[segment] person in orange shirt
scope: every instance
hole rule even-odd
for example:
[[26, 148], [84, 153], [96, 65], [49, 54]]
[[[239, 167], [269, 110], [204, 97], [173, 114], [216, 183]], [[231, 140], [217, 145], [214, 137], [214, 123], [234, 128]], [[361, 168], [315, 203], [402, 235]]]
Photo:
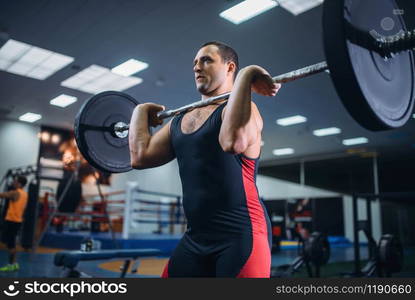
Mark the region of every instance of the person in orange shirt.
[[2, 240], [7, 245], [9, 256], [9, 263], [5, 266], [0, 269], [0, 271], [16, 271], [20, 268], [16, 260], [16, 239], [20, 228], [23, 221], [23, 216], [26, 206], [28, 200], [28, 196], [27, 192], [23, 190], [27, 182], [26, 177], [22, 176], [17, 176], [13, 182], [13, 190], [6, 192], [0, 194], [0, 198], [4, 198], [9, 199], [9, 203], [5, 218], [3, 225]]

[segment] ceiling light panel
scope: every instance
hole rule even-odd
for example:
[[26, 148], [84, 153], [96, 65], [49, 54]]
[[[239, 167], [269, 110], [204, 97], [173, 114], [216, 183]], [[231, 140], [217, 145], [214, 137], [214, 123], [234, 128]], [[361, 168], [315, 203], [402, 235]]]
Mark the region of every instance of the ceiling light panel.
[[110, 90], [119, 91], [123, 91], [136, 85], [141, 83], [142, 79], [137, 77], [129, 76], [128, 77], [116, 74], [112, 72], [107, 68], [101, 66], [95, 65], [91, 65], [91, 66], [81, 71], [69, 78], [60, 83], [62, 86], [78, 90], [84, 92], [94, 94], [101, 92]]
[[290, 12], [291, 13], [296, 16], [309, 10], [317, 6], [318, 6], [324, 2], [323, 0], [278, 0], [279, 5]]
[[19, 75], [42, 80], [47, 78], [74, 61], [73, 57], [68, 56], [18, 41], [10, 39], [0, 48], [0, 70]]
[[288, 126], [296, 124], [303, 123], [307, 121], [307, 118], [303, 116], [299, 115], [295, 115], [295, 116], [286, 117], [286, 118], [277, 119], [276, 122], [278, 125], [283, 126]]
[[58, 106], [63, 108], [68, 106], [73, 103], [77, 101], [77, 97], [71, 96], [64, 94], [62, 94], [54, 98], [50, 101], [50, 104], [53, 105]]
[[336, 127], [332, 127], [328, 128], [325, 128], [314, 130], [313, 133], [315, 136], [325, 136], [339, 134], [341, 133], [341, 129]]
[[274, 149], [273, 152], [274, 155], [279, 156], [286, 155], [290, 155], [294, 153], [294, 149], [290, 148], [283, 148], [279, 149]]
[[129, 76], [134, 74], [145, 69], [149, 66], [147, 63], [133, 59], [129, 59], [129, 60], [111, 69], [112, 72], [119, 75], [125, 76]]
[[269, 0], [246, 0], [220, 13], [219, 16], [237, 25], [254, 17], [265, 12], [278, 5], [277, 1]]
[[27, 122], [32, 123], [42, 118], [43, 117], [39, 114], [29, 112], [24, 114], [19, 117], [19, 120]]
[[368, 143], [368, 139], [365, 137], [358, 137], [356, 138], [346, 139], [342, 141], [343, 145], [349, 146], [352, 145], [363, 144]]

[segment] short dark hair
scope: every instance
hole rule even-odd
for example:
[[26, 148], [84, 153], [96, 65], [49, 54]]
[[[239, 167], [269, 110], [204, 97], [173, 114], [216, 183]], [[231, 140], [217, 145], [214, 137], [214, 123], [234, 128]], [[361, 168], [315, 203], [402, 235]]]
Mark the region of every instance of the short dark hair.
[[218, 47], [219, 53], [221, 57], [224, 62], [229, 62], [231, 61], [235, 63], [236, 69], [235, 67], [234, 78], [235, 78], [239, 70], [239, 64], [238, 55], [236, 51], [233, 48], [226, 44], [222, 42], [216, 41], [211, 41], [202, 45], [200, 48], [202, 48], [206, 46], [213, 45]]
[[27, 182], [27, 178], [24, 176], [21, 175], [17, 176], [16, 180], [19, 182], [22, 187], [24, 187], [25, 186]]

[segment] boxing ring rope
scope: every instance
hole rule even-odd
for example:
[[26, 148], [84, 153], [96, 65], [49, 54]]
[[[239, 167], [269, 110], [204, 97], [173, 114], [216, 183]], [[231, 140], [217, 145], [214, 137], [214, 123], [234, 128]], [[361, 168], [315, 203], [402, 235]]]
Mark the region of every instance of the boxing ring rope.
[[[46, 191], [41, 200], [43, 205], [41, 216], [41, 228], [44, 228], [50, 215], [53, 214], [56, 221], [52, 219], [52, 224], [56, 225], [61, 223], [71, 230], [88, 230], [87, 227], [93, 225], [98, 223], [99, 231], [107, 231], [99, 223], [106, 224], [111, 220], [111, 225], [115, 227], [117, 232], [121, 232], [124, 239], [130, 238], [132, 234], [151, 233], [167, 233], [171, 234], [184, 232], [186, 223], [181, 203], [182, 199], [179, 195], [151, 191], [141, 190], [136, 183], [129, 182], [125, 191], [117, 191], [102, 193], [106, 201], [101, 201], [100, 195], [96, 194], [83, 195], [83, 200], [74, 212], [63, 212], [57, 211], [56, 195], [51, 191]], [[109, 215], [105, 215], [104, 205], [105, 205]]]
[[[80, 203], [75, 212], [61, 212], [57, 211], [56, 195], [52, 191], [47, 190], [41, 198], [42, 207], [40, 219], [41, 221], [41, 230], [43, 230], [50, 215], [53, 214], [56, 218], [60, 218], [63, 223], [75, 225], [77, 221], [82, 223], [89, 222], [97, 222], [108, 223], [108, 219], [105, 213], [103, 205], [106, 205], [106, 208], [109, 214], [108, 217], [112, 223], [120, 223], [120, 228], [123, 220], [124, 206], [125, 199], [123, 199], [126, 191], [117, 191], [105, 193], [103, 195], [106, 200], [102, 202], [100, 195], [92, 194], [83, 196], [83, 201]], [[121, 228], [116, 231], [121, 231]], [[121, 199], [117, 199], [118, 196]]]
[[126, 239], [130, 238], [132, 234], [139, 233], [156, 233], [161, 234], [165, 226], [169, 226], [169, 233], [171, 234], [175, 233], [177, 225], [179, 228], [179, 233], [184, 233], [186, 223], [181, 203], [181, 196], [173, 194], [167, 193], [148, 191], [140, 189], [137, 183], [130, 182], [127, 184], [126, 199], [124, 210], [124, 219], [122, 237]]

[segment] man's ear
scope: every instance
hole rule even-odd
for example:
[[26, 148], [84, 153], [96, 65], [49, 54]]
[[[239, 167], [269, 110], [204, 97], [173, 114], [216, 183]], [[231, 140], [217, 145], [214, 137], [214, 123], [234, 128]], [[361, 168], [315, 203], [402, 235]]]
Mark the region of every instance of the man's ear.
[[230, 61], [226, 64], [228, 64], [228, 72], [233, 72], [234, 74], [236, 70], [236, 66], [235, 62], [231, 61]]

